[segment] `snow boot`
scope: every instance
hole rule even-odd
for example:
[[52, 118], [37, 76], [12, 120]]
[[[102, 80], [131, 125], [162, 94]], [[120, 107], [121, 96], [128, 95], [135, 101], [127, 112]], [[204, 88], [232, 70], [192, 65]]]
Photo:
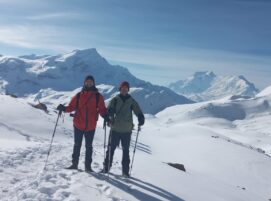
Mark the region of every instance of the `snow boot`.
[[124, 178], [130, 178], [130, 174], [125, 172], [123, 172], [122, 175]]
[[74, 170], [78, 170], [78, 166], [73, 164], [72, 165], [64, 169]]
[[105, 168], [103, 169], [98, 173], [104, 174], [107, 174], [109, 171]]
[[94, 172], [92, 168], [90, 167], [85, 167], [85, 172], [93, 173]]

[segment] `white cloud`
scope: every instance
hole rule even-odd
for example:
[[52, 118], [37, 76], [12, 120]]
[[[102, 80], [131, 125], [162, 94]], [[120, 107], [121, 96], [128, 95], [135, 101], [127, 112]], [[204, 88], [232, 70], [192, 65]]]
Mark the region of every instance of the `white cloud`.
[[59, 19], [82, 19], [87, 16], [86, 15], [81, 13], [71, 12], [58, 12], [54, 13], [47, 13], [36, 15], [26, 17], [26, 19], [31, 20], [42, 20]]
[[[249, 79], [256, 82], [260, 88], [268, 84], [270, 79], [270, 73], [271, 59], [257, 56], [239, 54], [228, 52], [202, 49], [188, 48], [182, 47], [179, 49], [162, 49], [162, 47], [148, 47], [138, 44], [136, 48], [132, 44], [118, 45], [115, 40], [113, 47], [106, 44], [112, 44], [106, 39], [87, 33], [82, 33], [78, 30], [66, 27], [47, 25], [39, 25], [28, 24], [24, 25], [18, 25], [0, 26], [0, 43], [11, 45], [17, 47], [49, 51], [52, 53], [58, 53], [70, 51], [74, 49], [78, 49], [96, 47], [98, 50], [106, 59], [125, 62], [132, 64], [142, 64], [152, 67], [147, 70], [142, 69], [138, 70], [139, 73], [152, 74], [160, 80], [163, 79], [169, 82], [187, 77], [196, 71], [208, 70], [212, 70], [220, 74], [230, 74], [235, 75], [240, 74], [245, 75]], [[166, 71], [168, 77], [171, 71], [169, 80], [164, 78]], [[57, 17], [62, 15], [54, 15], [50, 17]]]
[[14, 46], [26, 48], [37, 49], [44, 49], [58, 51], [66, 51], [74, 48], [74, 46], [66, 44], [61, 43], [57, 38], [61, 37], [61, 33], [65, 33], [65, 30], [61, 30], [61, 28], [59, 28], [52, 26], [44, 26], [22, 25], [13, 25], [11, 26], [0, 26], [0, 43], [2, 43]]

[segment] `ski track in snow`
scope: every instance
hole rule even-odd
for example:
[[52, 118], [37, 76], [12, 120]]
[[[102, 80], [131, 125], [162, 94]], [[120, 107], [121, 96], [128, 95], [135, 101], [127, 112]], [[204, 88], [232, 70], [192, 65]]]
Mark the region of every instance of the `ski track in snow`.
[[[212, 138], [217, 139], [223, 140], [236, 145], [253, 150], [262, 154], [263, 154], [268, 157], [271, 158], [271, 155], [267, 153], [266, 152], [266, 151], [258, 147], [256, 147], [252, 145], [240, 142], [240, 141], [232, 139], [232, 138], [226, 136], [222, 133], [220, 133], [217, 131], [216, 130], [216, 135], [213, 135]], [[210, 127], [203, 124], [198, 123], [198, 125], [199, 125], [205, 128], [210, 129]], [[239, 131], [240, 133], [242, 132], [240, 131]], [[230, 130], [229, 131], [230, 133]]]
[[21, 131], [11, 127], [6, 124], [5, 124], [1, 122], [0, 121], [0, 126], [5, 128], [9, 130], [9, 131], [13, 131], [26, 138], [27, 141], [30, 141], [30, 136], [28, 134], [24, 133]]
[[234, 140], [229, 137], [228, 137], [221, 135], [216, 135], [211, 137], [218, 139], [221, 139], [230, 143], [234, 144], [250, 149], [265, 155], [270, 158], [271, 158], [271, 156], [264, 151], [263, 149], [255, 147], [251, 145], [247, 144], [245, 144], [236, 140]]

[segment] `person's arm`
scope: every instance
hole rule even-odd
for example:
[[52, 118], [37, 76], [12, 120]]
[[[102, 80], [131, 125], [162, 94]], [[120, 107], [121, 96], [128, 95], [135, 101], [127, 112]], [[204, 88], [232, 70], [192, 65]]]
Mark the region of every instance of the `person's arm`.
[[67, 107], [66, 106], [64, 112], [70, 113], [71, 112], [75, 111], [76, 107], [77, 99], [77, 95], [75, 95], [70, 102]]
[[100, 94], [99, 93], [100, 98], [99, 96], [98, 108], [98, 112], [103, 118], [106, 114], [107, 116], [107, 111], [105, 105], [104, 99], [102, 95]]
[[110, 117], [113, 117], [114, 116], [116, 112], [116, 107], [115, 109], [116, 105], [116, 100], [117, 102], [116, 97], [115, 97], [111, 99], [108, 105], [107, 110]]
[[140, 126], [144, 125], [145, 121], [145, 118], [143, 113], [138, 103], [133, 99], [132, 108], [133, 112], [134, 112], [138, 119], [138, 125]]

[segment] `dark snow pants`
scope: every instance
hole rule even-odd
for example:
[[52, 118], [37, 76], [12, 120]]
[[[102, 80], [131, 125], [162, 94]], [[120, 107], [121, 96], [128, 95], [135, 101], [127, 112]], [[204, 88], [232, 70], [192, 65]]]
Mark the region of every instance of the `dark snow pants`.
[[85, 167], [91, 167], [92, 159], [93, 146], [92, 145], [95, 132], [95, 130], [87, 131], [83, 131], [75, 127], [74, 128], [74, 144], [72, 157], [72, 161], [73, 165], [78, 166], [79, 160], [83, 137], [84, 135], [85, 141], [86, 152], [85, 155]]
[[[112, 131], [109, 137], [109, 141], [107, 150], [106, 154], [106, 158], [104, 162], [104, 168], [107, 172], [111, 168], [113, 160], [114, 153], [116, 149], [120, 142], [121, 142], [123, 152], [122, 159], [122, 171], [127, 174], [129, 173], [129, 169], [130, 161], [129, 150], [131, 138], [131, 132], [125, 133], [121, 133], [113, 131]], [[109, 158], [109, 154], [110, 152], [110, 156]], [[109, 159], [110, 157], [110, 161]]]

